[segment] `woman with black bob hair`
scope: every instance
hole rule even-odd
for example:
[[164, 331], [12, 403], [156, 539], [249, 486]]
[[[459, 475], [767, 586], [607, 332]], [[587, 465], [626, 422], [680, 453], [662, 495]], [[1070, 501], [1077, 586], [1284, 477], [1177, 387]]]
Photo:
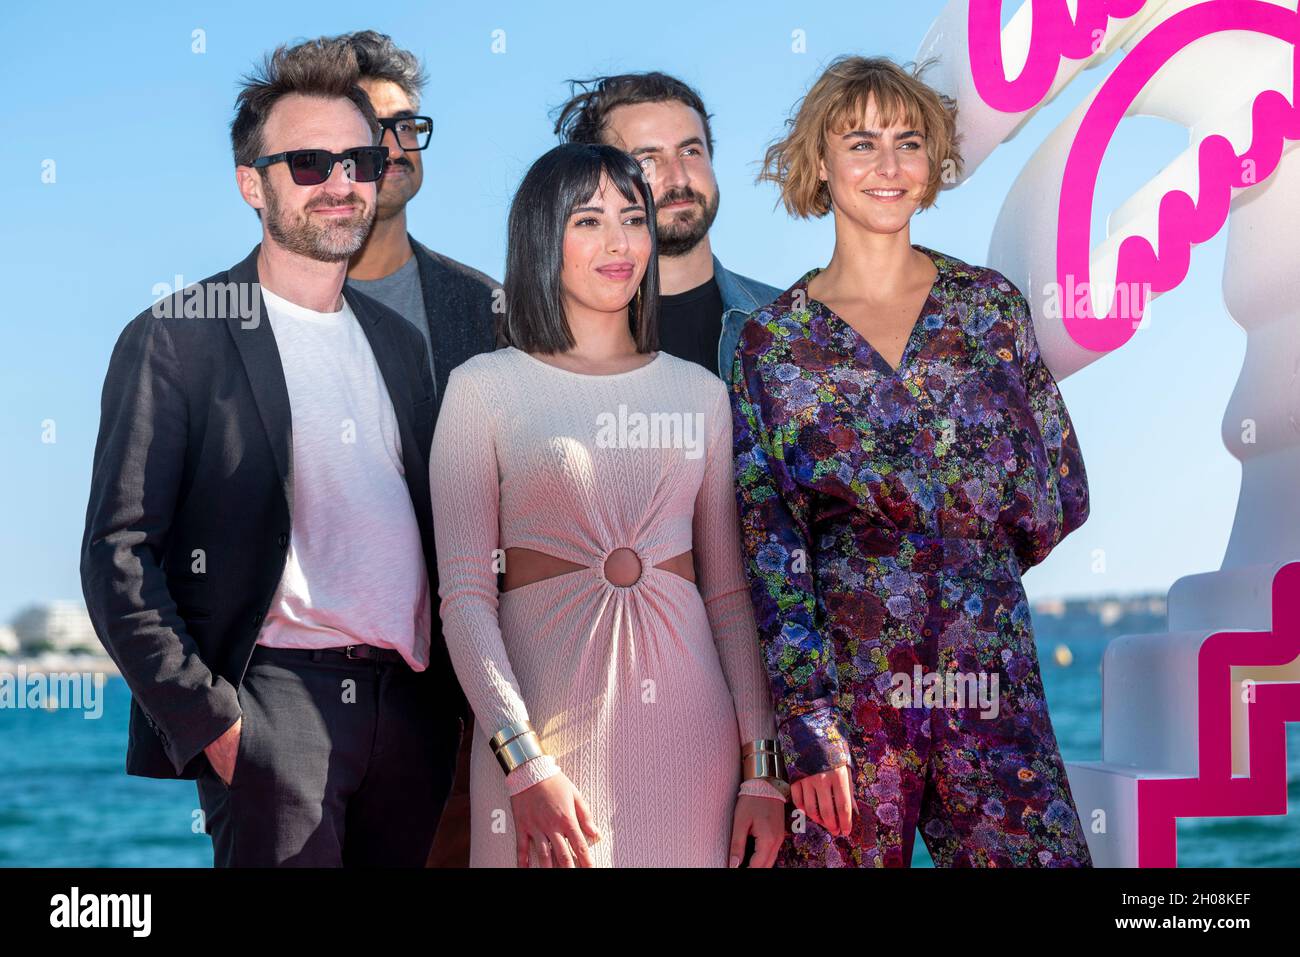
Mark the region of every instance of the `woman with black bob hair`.
[[542, 155], [528, 171], [513, 201], [509, 214], [507, 260], [504, 288], [508, 308], [502, 326], [502, 342], [524, 351], [552, 355], [573, 349], [576, 344], [566, 316], [563, 279], [565, 235], [571, 214], [592, 197], [605, 176], [628, 206], [641, 206], [640, 216], [649, 245], [644, 267], [627, 308], [629, 327], [638, 354], [658, 349], [658, 250], [652, 196], [639, 165], [626, 154], [612, 146], [563, 144]]
[[772, 711], [742, 564], [731, 471], [731, 423], [726, 389], [707, 369], [656, 350], [657, 254], [652, 193], [635, 161], [612, 146], [564, 144], [546, 153], [528, 171], [512, 203], [509, 219], [503, 347], [465, 362], [451, 373], [433, 444], [430, 464], [444, 636], [479, 729], [471, 758], [471, 866], [739, 866], [752, 836], [751, 866], [771, 866], [783, 838], [784, 788], [774, 738]]

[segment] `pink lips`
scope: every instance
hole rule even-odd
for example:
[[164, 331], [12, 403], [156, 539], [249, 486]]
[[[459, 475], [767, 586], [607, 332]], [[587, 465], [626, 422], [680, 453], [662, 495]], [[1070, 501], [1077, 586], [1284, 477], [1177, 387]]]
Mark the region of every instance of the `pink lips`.
[[625, 281], [633, 275], [634, 268], [632, 263], [621, 263], [602, 267], [598, 267], [596, 271], [607, 278], [616, 281]]
[[321, 215], [346, 217], [354, 214], [356, 207], [350, 205], [342, 206], [317, 207], [310, 211]]

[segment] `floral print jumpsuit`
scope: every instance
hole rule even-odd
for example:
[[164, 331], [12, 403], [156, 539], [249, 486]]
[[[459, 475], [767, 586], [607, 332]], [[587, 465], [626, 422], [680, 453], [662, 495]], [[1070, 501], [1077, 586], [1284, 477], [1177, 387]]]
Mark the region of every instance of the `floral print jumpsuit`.
[[735, 474], [747, 569], [790, 782], [848, 763], [856, 807], [850, 835], [840, 837], [797, 813], [778, 862], [782, 866], [909, 866], [917, 827], [938, 866], [1092, 866], [1049, 716], [1020, 572], [1038, 563], [1089, 515], [1088, 487], [1080, 449], [1056, 382], [1040, 356], [1026, 299], [1003, 275], [916, 245], [933, 260], [939, 272], [895, 370], [848, 324], [807, 293], [815, 268], [745, 323], [731, 377]]

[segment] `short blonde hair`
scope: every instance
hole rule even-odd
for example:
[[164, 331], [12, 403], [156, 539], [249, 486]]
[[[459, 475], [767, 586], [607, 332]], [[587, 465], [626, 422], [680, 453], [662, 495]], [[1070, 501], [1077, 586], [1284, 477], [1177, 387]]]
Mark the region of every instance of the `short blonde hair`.
[[931, 61], [905, 69], [886, 57], [844, 56], [834, 59], [797, 106], [793, 117], [786, 120], [787, 135], [768, 147], [758, 181], [776, 183], [788, 213], [803, 218], [822, 217], [832, 210], [828, 185], [818, 177], [818, 163], [825, 153], [829, 134], [847, 131], [864, 115], [869, 100], [874, 100], [883, 125], [894, 125], [899, 119], [924, 131], [926, 150], [930, 163], [930, 180], [919, 207], [923, 209], [934, 205], [946, 166], [951, 162], [954, 173], [960, 173], [962, 163], [956, 129], [957, 101], [933, 89], [919, 78]]

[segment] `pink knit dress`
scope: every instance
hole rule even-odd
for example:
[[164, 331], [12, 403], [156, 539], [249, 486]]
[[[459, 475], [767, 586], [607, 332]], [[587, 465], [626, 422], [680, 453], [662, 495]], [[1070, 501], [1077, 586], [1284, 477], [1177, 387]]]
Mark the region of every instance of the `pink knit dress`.
[[[738, 792], [785, 800], [768, 781], [740, 782], [741, 742], [774, 737], [771, 699], [757, 644], [755, 619], [743, 568], [732, 478], [731, 414], [724, 384], [701, 367], [661, 352], [645, 366], [611, 375], [574, 374], [508, 346], [471, 359], [451, 372], [433, 442], [430, 464], [443, 630], [456, 673], [476, 716], [471, 765], [471, 867], [517, 865], [510, 796], [562, 770], [585, 797], [603, 838], [591, 848], [597, 866], [726, 866], [734, 808]], [[585, 567], [498, 594], [505, 548], [531, 548]], [[489, 738], [507, 724], [530, 720], [547, 754], [505, 774], [490, 751]], [[604, 577], [604, 559], [619, 547], [636, 551], [642, 576], [632, 585], [617, 586]], [[693, 547], [699, 583], [654, 566]]]

